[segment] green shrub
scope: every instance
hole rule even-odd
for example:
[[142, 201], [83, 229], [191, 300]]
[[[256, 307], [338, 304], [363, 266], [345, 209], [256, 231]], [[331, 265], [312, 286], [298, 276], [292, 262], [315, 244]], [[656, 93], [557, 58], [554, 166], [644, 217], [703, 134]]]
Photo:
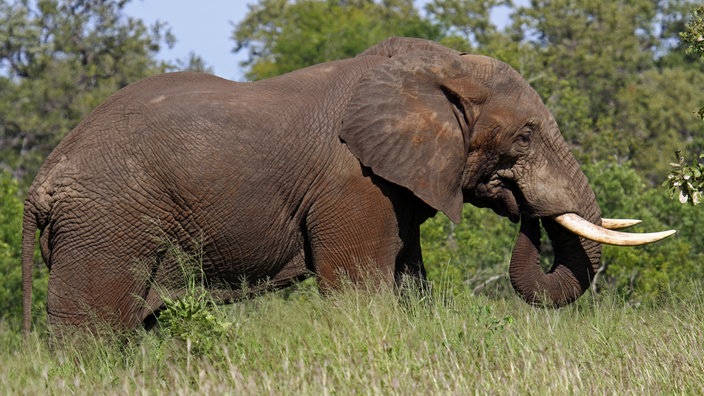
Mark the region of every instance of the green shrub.
[[202, 256], [198, 254], [190, 254], [172, 243], [167, 242], [167, 259], [176, 260], [181, 270], [185, 286], [181, 292], [175, 292], [160, 285], [155, 285], [162, 290], [161, 295], [165, 308], [159, 313], [158, 324], [166, 337], [180, 343], [185, 343], [190, 354], [201, 355], [211, 352], [215, 346], [219, 344], [219, 340], [227, 331], [232, 323], [224, 320], [205, 284], [205, 278], [202, 268]]
[[664, 191], [649, 187], [646, 181], [628, 163], [620, 165], [611, 163], [599, 162], [585, 166], [585, 172], [589, 178], [605, 217], [637, 218], [643, 220], [642, 224], [628, 231], [642, 232], [671, 229], [679, 231], [674, 236], [653, 244], [637, 247], [604, 246], [602, 260], [606, 272], [597, 286], [611, 288], [625, 298], [637, 302], [658, 297], [672, 288], [677, 288], [688, 283], [693, 278], [701, 278], [704, 274], [700, 264], [704, 258], [704, 245], [696, 232], [697, 224], [704, 222], [704, 212], [687, 210], [683, 205], [669, 199]]
[[504, 278], [507, 273], [507, 268], [517, 231], [517, 226], [505, 218], [497, 215], [489, 209], [465, 205], [460, 224], [455, 224], [440, 213], [421, 226], [423, 255], [429, 278], [431, 282], [447, 284], [451, 289], [458, 291], [469, 288], [474, 289], [489, 281], [502, 277], [506, 287], [507, 282]]

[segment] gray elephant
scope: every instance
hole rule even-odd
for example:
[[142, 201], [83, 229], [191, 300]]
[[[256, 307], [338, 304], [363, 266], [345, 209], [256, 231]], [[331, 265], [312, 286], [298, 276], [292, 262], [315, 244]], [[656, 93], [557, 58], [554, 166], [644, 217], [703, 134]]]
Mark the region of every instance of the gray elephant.
[[[237, 285], [265, 282], [280, 287], [314, 274], [323, 290], [337, 287], [344, 278], [355, 284], [393, 285], [405, 277], [425, 279], [418, 227], [439, 210], [458, 223], [464, 202], [487, 208], [522, 224], [510, 263], [510, 280], [525, 301], [560, 306], [576, 300], [589, 286], [600, 263], [601, 243], [650, 242], [670, 234], [635, 236], [601, 228], [601, 215], [592, 190], [560, 134], [556, 122], [535, 91], [512, 67], [489, 57], [460, 53], [429, 41], [393, 37], [350, 59], [320, 64], [261, 82], [237, 83], [206, 74], [183, 72], [150, 77], [118, 91], [86, 117], [50, 154], [30, 187], [24, 212], [22, 256], [25, 308], [25, 329], [29, 329], [32, 257], [37, 229], [42, 255], [49, 269], [47, 309], [49, 324], [89, 326], [99, 319], [121, 329], [147, 324], [164, 304], [155, 284], [179, 289], [179, 267], [164, 256], [161, 242], [165, 237], [188, 249], [201, 239], [203, 270], [209, 284], [228, 300], [236, 298]], [[538, 264], [541, 222], [554, 246], [555, 264], [546, 275]], [[146, 266], [147, 276], [137, 276], [138, 265]]]

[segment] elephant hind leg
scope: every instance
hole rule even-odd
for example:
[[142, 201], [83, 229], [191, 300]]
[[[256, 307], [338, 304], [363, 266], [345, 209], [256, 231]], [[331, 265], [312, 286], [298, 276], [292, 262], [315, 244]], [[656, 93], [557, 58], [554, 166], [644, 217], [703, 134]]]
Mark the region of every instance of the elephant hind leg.
[[86, 297], [80, 290], [76, 290], [69, 296], [64, 295], [59, 297], [56, 291], [49, 286], [47, 302], [48, 327], [59, 333], [72, 328], [83, 329], [89, 331], [94, 331], [102, 329], [130, 329], [138, 326], [140, 321], [136, 314], [139, 310], [139, 302], [137, 301], [120, 304], [110, 301], [106, 302], [99, 298]]
[[[74, 249], [68, 257], [63, 257], [60, 251], [55, 251], [52, 256], [52, 266], [49, 277], [47, 303], [48, 324], [52, 327], [60, 328], [66, 326], [97, 330], [103, 326], [116, 329], [128, 329], [138, 327], [143, 319], [142, 313], [145, 302], [143, 298], [145, 283], [132, 266], [119, 266], [126, 260], [135, 261], [127, 257], [108, 257], [101, 255], [99, 251], [86, 249], [79, 249], [87, 253], [80, 254]], [[94, 257], [85, 257], [92, 254]]]
[[399, 236], [397, 221], [392, 203], [375, 185], [369, 184], [334, 201], [318, 202], [312, 207], [307, 219], [308, 238], [306, 243], [322, 291], [338, 288], [345, 282], [364, 287], [393, 287], [396, 258], [402, 246]]

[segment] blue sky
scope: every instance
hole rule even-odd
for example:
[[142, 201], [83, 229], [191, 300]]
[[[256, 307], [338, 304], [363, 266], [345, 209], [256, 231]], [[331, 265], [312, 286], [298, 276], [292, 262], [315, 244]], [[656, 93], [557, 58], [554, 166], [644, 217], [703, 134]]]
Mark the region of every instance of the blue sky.
[[246, 1], [236, 0], [203, 0], [199, 1], [181, 0], [133, 0], [126, 8], [126, 13], [131, 16], [137, 17], [150, 25], [158, 20], [168, 23], [177, 40], [176, 44], [172, 50], [163, 52], [159, 55], [164, 59], [187, 59], [190, 52], [198, 53], [213, 69], [214, 73], [222, 77], [235, 80], [243, 80], [243, 73], [237, 62], [243, 59], [242, 55], [236, 55], [231, 51], [234, 47], [234, 41], [230, 39], [233, 29], [232, 23], [236, 23], [243, 19], [247, 12]]
[[[240, 81], [244, 80], [243, 72], [238, 63], [245, 58], [245, 54], [236, 54], [232, 53], [235, 43], [230, 37], [233, 30], [233, 25], [242, 20], [248, 11], [247, 3], [256, 3], [256, 0], [249, 1], [241, 0], [134, 0], [126, 6], [126, 14], [142, 19], [148, 26], [157, 21], [167, 22], [178, 41], [172, 50], [162, 52], [159, 56], [163, 59], [187, 59], [190, 51], [200, 55], [213, 70], [214, 74], [226, 78]], [[421, 9], [428, 0], [416, 0], [417, 8]], [[506, 20], [506, 15], [499, 14], [496, 18]], [[524, 3], [524, 0], [519, 0], [518, 3]]]

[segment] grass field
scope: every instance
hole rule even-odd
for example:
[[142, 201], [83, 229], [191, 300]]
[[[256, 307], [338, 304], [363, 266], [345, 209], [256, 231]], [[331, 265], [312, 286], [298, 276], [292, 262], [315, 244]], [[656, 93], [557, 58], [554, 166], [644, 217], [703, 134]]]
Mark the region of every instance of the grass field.
[[392, 293], [369, 293], [351, 290], [323, 298], [310, 288], [287, 295], [270, 293], [238, 304], [211, 308], [194, 328], [179, 332], [164, 329], [127, 335], [83, 336], [63, 347], [51, 351], [42, 331], [34, 332], [25, 343], [16, 331], [0, 327], [0, 394], [269, 394], [273, 395], [432, 394], [562, 394], [704, 394], [704, 293], [697, 284], [690, 293], [672, 293], [663, 300], [635, 307], [608, 296], [586, 295], [574, 305], [560, 310], [533, 308], [516, 298], [494, 299], [437, 289], [429, 299], [399, 298]]

